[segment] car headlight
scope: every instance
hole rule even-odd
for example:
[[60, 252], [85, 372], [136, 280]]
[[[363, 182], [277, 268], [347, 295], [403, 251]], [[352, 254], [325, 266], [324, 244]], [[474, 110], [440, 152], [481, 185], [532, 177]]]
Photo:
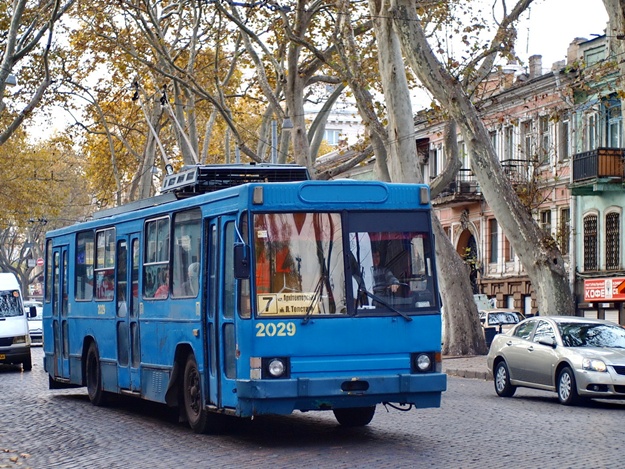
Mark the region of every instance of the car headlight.
[[602, 360], [596, 359], [592, 359], [584, 358], [582, 364], [582, 368], [585, 370], [601, 372], [606, 372], [607, 368], [606, 364]]
[[26, 337], [28, 336], [17, 336], [13, 338], [13, 344], [25, 344], [26, 342]]

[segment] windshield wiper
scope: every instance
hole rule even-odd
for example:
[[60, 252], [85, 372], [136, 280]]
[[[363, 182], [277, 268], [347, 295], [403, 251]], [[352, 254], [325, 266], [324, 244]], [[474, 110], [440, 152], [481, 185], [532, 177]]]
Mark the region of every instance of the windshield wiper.
[[387, 302], [369, 291], [362, 285], [358, 290], [358, 294], [364, 293], [368, 297], [381, 304], [390, 310], [403, 317], [407, 321], [412, 321], [412, 317], [411, 317], [404, 313], [398, 310]]
[[311, 301], [306, 310], [306, 312], [302, 319], [302, 324], [307, 324], [314, 309], [316, 304], [318, 303], [321, 298], [321, 294], [322, 292], [325, 279], [322, 274], [319, 279], [315, 288]]

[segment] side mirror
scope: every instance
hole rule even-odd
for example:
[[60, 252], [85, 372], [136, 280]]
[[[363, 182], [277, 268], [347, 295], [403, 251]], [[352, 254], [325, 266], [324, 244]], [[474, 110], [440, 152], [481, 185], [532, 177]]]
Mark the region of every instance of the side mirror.
[[540, 344], [554, 348], [556, 347], [556, 343], [554, 339], [552, 337], [548, 337], [546, 336], [544, 337], [540, 337], [538, 341], [539, 345]]
[[234, 274], [236, 279], [250, 279], [250, 262], [251, 258], [250, 247], [245, 244], [235, 244], [234, 249]]
[[31, 318], [36, 317], [37, 315], [36, 307], [34, 306], [30, 306], [29, 308], [29, 312], [28, 317]]

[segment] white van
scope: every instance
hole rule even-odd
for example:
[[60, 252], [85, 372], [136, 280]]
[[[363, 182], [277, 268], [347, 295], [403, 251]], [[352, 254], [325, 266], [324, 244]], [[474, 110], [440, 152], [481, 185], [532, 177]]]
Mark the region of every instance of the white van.
[[32, 370], [31, 349], [30, 351], [31, 342], [28, 325], [27, 316], [36, 315], [33, 307], [27, 314], [24, 310], [21, 292], [19, 284], [15, 275], [11, 273], [0, 273], [0, 363], [15, 364], [22, 364], [24, 372]]

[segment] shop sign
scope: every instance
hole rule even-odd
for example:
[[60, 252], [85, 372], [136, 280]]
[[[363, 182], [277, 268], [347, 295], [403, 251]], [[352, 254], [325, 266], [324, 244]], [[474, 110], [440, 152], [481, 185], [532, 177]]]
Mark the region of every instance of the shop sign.
[[616, 278], [594, 279], [588, 279], [584, 280], [584, 302], [604, 302], [608, 300], [625, 301], [625, 277], [614, 277]]

